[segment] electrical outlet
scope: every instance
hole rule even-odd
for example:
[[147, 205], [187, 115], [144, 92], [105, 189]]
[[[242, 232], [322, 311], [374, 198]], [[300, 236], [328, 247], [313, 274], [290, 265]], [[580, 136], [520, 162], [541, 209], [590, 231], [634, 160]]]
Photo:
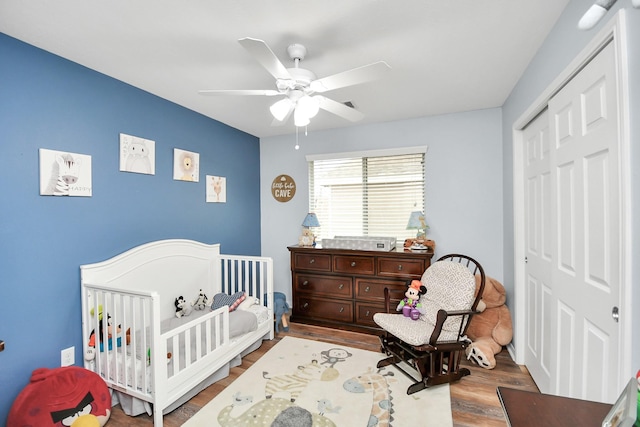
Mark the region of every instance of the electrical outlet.
[[75, 350], [74, 346], [72, 346], [61, 351], [61, 365], [62, 367], [69, 366], [73, 365], [75, 362], [74, 358]]

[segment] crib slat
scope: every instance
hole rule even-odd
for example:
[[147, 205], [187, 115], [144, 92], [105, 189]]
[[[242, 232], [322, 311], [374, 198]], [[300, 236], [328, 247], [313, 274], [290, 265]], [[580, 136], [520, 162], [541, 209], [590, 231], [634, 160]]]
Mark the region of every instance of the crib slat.
[[181, 358], [179, 348], [179, 335], [174, 335], [172, 338], [173, 360], [172, 375], [177, 375], [175, 374], [179, 371], [181, 364]]
[[191, 356], [194, 357], [196, 361], [200, 359], [202, 356], [202, 340], [200, 339], [202, 336], [202, 324], [198, 324], [195, 328], [195, 343], [196, 347], [195, 352], [196, 354]]

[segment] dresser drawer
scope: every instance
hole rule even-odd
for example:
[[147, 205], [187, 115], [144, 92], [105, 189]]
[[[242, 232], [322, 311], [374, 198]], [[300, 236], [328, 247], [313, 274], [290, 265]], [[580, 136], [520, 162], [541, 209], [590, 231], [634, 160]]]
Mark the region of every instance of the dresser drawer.
[[365, 278], [355, 278], [355, 291], [356, 299], [363, 300], [384, 301], [384, 289], [386, 288], [406, 290], [406, 280], [384, 280]]
[[294, 262], [293, 269], [311, 270], [324, 271], [331, 272], [331, 255], [325, 254], [296, 253], [294, 256]]
[[315, 319], [319, 319], [342, 322], [353, 322], [353, 303], [349, 301], [345, 301], [325, 299], [308, 298], [304, 296], [299, 296], [294, 301], [294, 316], [300, 316], [311, 317]]
[[378, 276], [391, 276], [398, 277], [398, 276], [415, 278], [419, 279], [426, 269], [427, 264], [425, 259], [407, 258], [388, 258], [380, 257], [378, 260]]
[[335, 272], [354, 274], [363, 274], [370, 275], [375, 273], [374, 257], [357, 256], [335, 255], [333, 262], [333, 267]]
[[356, 302], [355, 321], [358, 324], [366, 326], [379, 327], [373, 320], [373, 315], [376, 313], [385, 311], [384, 304], [372, 304], [368, 303]]
[[303, 292], [312, 293], [315, 295], [326, 295], [330, 297], [340, 297], [351, 298], [353, 294], [352, 278], [348, 277], [334, 276], [325, 276], [306, 274], [296, 274], [294, 286], [297, 292]]

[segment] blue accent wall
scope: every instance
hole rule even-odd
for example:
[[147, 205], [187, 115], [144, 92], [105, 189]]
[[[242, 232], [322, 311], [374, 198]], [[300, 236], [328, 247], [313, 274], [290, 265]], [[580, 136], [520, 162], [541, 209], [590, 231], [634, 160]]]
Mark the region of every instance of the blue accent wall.
[[[7, 347], [0, 354], [0, 425], [4, 425], [13, 400], [28, 382], [32, 371], [40, 367], [58, 368], [62, 349], [75, 345], [75, 364], [82, 366], [82, 351], [79, 265], [103, 260], [139, 244], [165, 238], [186, 238], [211, 243], [220, 243], [224, 253], [258, 255], [260, 250], [260, 146], [257, 138], [124, 83], [16, 40], [0, 33], [0, 183], [2, 187], [0, 227], [0, 336]], [[39, 196], [39, 148], [91, 155], [93, 197]], [[155, 140], [156, 162], [154, 176], [119, 171], [119, 133]], [[200, 153], [200, 183], [173, 180], [173, 148]], [[205, 178], [207, 174], [227, 177], [227, 203], [205, 203]]]

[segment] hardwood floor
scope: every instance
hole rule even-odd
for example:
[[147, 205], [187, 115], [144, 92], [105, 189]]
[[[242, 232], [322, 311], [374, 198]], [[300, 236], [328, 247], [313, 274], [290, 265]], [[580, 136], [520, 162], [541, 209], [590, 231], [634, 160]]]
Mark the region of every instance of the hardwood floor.
[[[503, 427], [507, 425], [496, 392], [497, 386], [503, 386], [532, 391], [539, 391], [527, 371], [514, 363], [505, 349], [500, 354], [496, 355], [497, 365], [494, 370], [486, 370], [465, 360], [462, 363], [471, 370], [471, 375], [465, 377], [458, 382], [451, 384], [450, 391], [454, 426], [499, 426]], [[180, 427], [185, 422], [239, 376], [272, 347], [285, 335], [328, 342], [373, 351], [381, 351], [377, 336], [294, 323], [290, 323], [290, 332], [277, 334], [273, 341], [265, 341], [259, 349], [244, 358], [241, 365], [231, 369], [230, 376], [214, 384], [174, 411], [164, 417], [164, 427]], [[153, 425], [153, 418], [145, 414], [135, 417], [130, 417], [123, 413], [120, 406], [115, 406], [107, 426], [127, 426], [136, 427]]]

